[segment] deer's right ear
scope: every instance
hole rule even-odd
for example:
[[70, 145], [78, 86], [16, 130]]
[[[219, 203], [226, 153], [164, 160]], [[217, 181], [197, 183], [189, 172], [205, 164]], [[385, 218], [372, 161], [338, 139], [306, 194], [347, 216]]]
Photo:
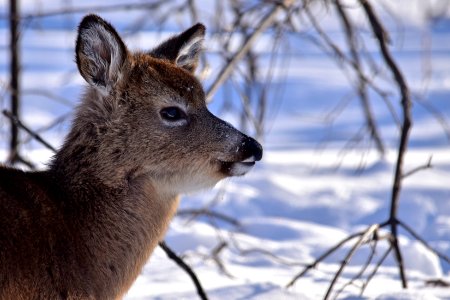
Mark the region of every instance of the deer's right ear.
[[91, 85], [98, 88], [102, 91], [107, 92], [111, 87], [115, 85], [120, 77], [127, 55], [127, 49], [124, 43], [114, 28], [107, 22], [98, 16], [92, 14], [84, 17], [78, 28], [78, 35], [76, 43], [76, 60], [79, 71], [83, 78]]
[[180, 67], [190, 72], [194, 73], [199, 61], [200, 54], [203, 49], [203, 42], [205, 34], [205, 25], [198, 23], [180, 34], [173, 37], [164, 42], [150, 52], [152, 56], [168, 60]]

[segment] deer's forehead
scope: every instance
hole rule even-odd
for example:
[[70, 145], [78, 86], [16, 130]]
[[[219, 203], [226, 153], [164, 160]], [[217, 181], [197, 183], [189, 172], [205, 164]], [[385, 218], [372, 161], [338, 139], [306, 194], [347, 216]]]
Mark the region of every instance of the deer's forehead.
[[139, 81], [142, 83], [146, 84], [146, 88], [166, 94], [167, 93], [175, 95], [181, 101], [185, 101], [187, 105], [195, 107], [204, 106], [205, 104], [205, 96], [203, 88], [199, 81], [192, 75], [188, 72], [176, 66], [170, 62], [160, 59], [156, 59], [146, 55], [145, 57], [141, 57], [135, 66], [134, 76], [141, 77]]

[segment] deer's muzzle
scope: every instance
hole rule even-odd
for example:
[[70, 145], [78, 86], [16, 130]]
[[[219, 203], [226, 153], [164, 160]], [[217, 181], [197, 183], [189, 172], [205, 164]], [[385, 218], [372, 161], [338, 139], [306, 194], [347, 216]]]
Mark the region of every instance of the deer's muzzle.
[[261, 145], [254, 139], [245, 135], [240, 144], [237, 148], [237, 152], [238, 156], [236, 161], [221, 161], [221, 172], [229, 176], [241, 176], [247, 173], [254, 166], [256, 162], [262, 159], [263, 149]]

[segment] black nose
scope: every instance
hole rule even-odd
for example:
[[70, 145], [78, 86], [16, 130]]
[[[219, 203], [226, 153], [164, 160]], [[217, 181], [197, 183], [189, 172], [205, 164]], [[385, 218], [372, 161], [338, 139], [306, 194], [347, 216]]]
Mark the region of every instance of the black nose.
[[254, 139], [250, 137], [246, 137], [242, 144], [241, 148], [245, 159], [252, 157], [256, 161], [258, 161], [262, 159], [263, 153], [263, 149], [260, 143], [259, 143]]

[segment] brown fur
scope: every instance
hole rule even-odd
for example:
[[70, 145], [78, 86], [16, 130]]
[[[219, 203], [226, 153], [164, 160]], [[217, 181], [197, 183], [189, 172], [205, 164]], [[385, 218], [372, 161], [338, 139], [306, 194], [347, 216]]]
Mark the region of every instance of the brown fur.
[[[0, 299], [119, 299], [126, 293], [159, 241], [161, 241], [178, 205], [179, 194], [213, 186], [216, 182], [225, 177], [244, 174], [262, 155], [262, 148], [258, 143], [209, 113], [205, 105], [205, 97], [201, 85], [192, 74], [197, 64], [200, 46], [197, 42], [204, 34], [204, 25], [198, 24], [166, 42], [151, 52], [130, 53], [112, 26], [95, 15], [88, 15], [80, 24], [77, 45], [77, 63], [81, 74], [90, 84], [76, 113], [71, 130], [62, 147], [55, 156], [48, 171], [27, 172], [0, 166]], [[176, 121], [164, 119], [162, 110], [177, 106], [184, 112], [182, 120]]]

